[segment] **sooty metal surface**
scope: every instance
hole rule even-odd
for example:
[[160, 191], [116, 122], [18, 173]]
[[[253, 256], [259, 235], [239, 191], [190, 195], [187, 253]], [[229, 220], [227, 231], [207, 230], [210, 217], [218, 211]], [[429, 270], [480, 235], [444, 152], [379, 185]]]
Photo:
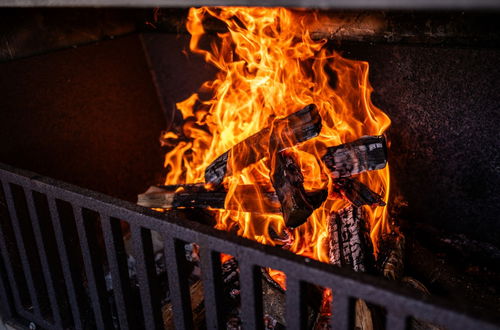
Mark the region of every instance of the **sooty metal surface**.
[[[160, 234], [164, 242], [171, 301], [174, 309], [174, 322], [177, 329], [191, 328], [192, 322], [190, 297], [182, 262], [184, 257], [183, 242], [197, 242], [200, 246], [201, 252], [207, 327], [213, 329], [225, 327], [218, 312], [221, 308], [220, 253], [230, 254], [239, 260], [242, 302], [241, 317], [245, 329], [263, 328], [260, 280], [255, 276], [257, 267], [270, 267], [284, 271], [287, 276], [287, 324], [289, 329], [299, 329], [306, 314], [300, 310], [302, 295], [298, 292], [305, 282], [333, 289], [334, 296], [332, 325], [334, 329], [349, 329], [353, 319], [352, 300], [358, 297], [386, 309], [386, 329], [405, 329], [409, 318], [413, 317], [454, 329], [497, 329], [492, 323], [466, 314], [466, 309], [435, 300], [423, 300], [387, 281], [341, 269], [296, 255], [275, 247], [265, 246], [195, 222], [179, 219], [173, 214], [163, 214], [123, 201], [0, 164], [0, 177], [5, 204], [0, 208], [2, 220], [0, 228], [0, 305], [4, 319], [33, 324], [46, 329], [88, 328], [109, 329], [162, 329], [158, 280], [152, 260], [152, 231]], [[138, 299], [132, 298], [122, 228], [130, 228], [140, 293]], [[111, 304], [107, 296], [103, 270], [109, 267], [113, 285]]]

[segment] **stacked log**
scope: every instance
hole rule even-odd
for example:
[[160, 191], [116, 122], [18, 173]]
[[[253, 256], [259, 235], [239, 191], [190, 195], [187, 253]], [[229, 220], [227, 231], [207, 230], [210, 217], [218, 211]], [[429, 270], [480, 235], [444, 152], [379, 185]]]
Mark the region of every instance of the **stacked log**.
[[226, 175], [232, 175], [263, 158], [268, 154], [270, 145], [274, 146], [278, 152], [310, 139], [319, 135], [322, 126], [321, 122], [321, 118], [315, 105], [311, 104], [300, 110], [284, 118], [275, 120], [272, 124], [237, 144], [214, 160], [205, 170], [205, 183], [216, 187], [221, 185]]

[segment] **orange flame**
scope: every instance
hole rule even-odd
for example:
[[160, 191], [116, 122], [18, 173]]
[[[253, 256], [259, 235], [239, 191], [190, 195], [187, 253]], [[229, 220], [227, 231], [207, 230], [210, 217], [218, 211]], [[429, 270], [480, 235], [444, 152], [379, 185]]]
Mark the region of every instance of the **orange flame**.
[[[309, 27], [316, 22], [316, 15], [300, 13], [281, 8], [223, 8], [192, 8], [189, 12], [187, 28], [191, 35], [190, 49], [218, 68], [219, 72], [214, 80], [205, 82], [199, 92], [176, 105], [184, 117], [183, 138], [166, 156], [165, 165], [169, 170], [165, 184], [194, 183], [204, 182], [204, 170], [213, 160], [236, 144], [270, 124], [273, 119], [285, 117], [309, 104], [315, 104], [319, 109], [323, 126], [320, 136], [292, 148], [304, 176], [306, 190], [330, 187], [331, 181], [320, 160], [320, 147], [337, 145], [356, 140], [362, 136], [383, 134], [390, 124], [389, 117], [372, 104], [370, 97], [372, 89], [368, 80], [368, 63], [346, 59], [328, 47], [326, 40], [312, 40]], [[294, 230], [290, 251], [325, 262], [329, 261], [326, 249], [328, 215], [347, 205], [344, 200], [330, 198], [310, 216], [307, 222]], [[282, 215], [219, 210], [216, 228], [223, 230], [235, 230], [237, 234], [265, 244], [277, 244], [270, 234], [270, 227], [278, 234], [286, 228]], [[243, 197], [235, 193], [237, 185], [255, 184], [257, 194], [264, 189], [272, 190], [266, 158], [239, 172], [225, 178], [224, 185], [228, 191], [226, 202], [236, 206]], [[361, 174], [358, 179], [383, 196], [387, 204], [389, 192], [389, 168]], [[376, 250], [378, 237], [389, 230], [386, 207], [367, 208], [373, 242]], [[224, 23], [227, 31], [213, 36], [206, 34], [203, 23], [207, 18], [216, 19]], [[167, 131], [165, 138], [176, 139], [177, 135]]]

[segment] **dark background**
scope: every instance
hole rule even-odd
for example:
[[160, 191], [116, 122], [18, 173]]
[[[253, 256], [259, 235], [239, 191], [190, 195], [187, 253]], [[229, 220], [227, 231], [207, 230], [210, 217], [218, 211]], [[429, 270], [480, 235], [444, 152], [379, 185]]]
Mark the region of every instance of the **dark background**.
[[7, 62], [0, 64], [0, 161], [15, 166], [134, 202], [138, 193], [145, 191], [148, 186], [160, 182], [163, 165], [163, 153], [159, 146], [158, 137], [165, 123], [139, 37], [136, 35]]

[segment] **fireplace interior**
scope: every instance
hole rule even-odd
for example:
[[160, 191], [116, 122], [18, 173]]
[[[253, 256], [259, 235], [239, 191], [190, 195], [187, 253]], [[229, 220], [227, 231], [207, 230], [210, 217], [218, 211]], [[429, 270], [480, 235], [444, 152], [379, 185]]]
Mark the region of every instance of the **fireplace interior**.
[[[401, 230], [406, 235], [405, 274], [423, 283], [433, 297], [466, 305], [470, 313], [484, 315], [497, 325], [500, 312], [500, 145], [498, 133], [500, 125], [500, 17], [497, 11], [459, 10], [359, 10], [323, 10], [318, 12], [330, 19], [315, 31], [317, 38], [328, 38], [327, 46], [350, 59], [366, 61], [370, 64], [369, 79], [374, 89], [371, 100], [393, 120], [386, 135], [389, 142], [388, 157], [391, 167], [391, 197]], [[160, 132], [181, 126], [182, 117], [175, 104], [185, 99], [217, 73], [201, 56], [189, 52], [190, 37], [185, 28], [188, 10], [184, 8], [1, 8], [0, 16], [0, 162], [133, 203], [148, 187], [164, 181], [166, 171], [163, 166], [166, 149], [159, 142]], [[26, 327], [46, 328], [24, 316], [5, 312], [4, 317], [14, 324]], [[17, 239], [9, 223], [6, 200], [0, 201], [2, 226], [7, 238]], [[28, 254], [36, 254], [35, 238], [31, 233], [24, 241]], [[204, 212], [178, 211], [193, 221], [203, 222]], [[213, 39], [222, 31], [217, 22], [209, 22], [207, 28]], [[118, 220], [113, 223], [125, 233], [129, 231], [128, 225]], [[5, 260], [0, 261], [0, 275], [6, 283]], [[96, 320], [84, 324], [84, 328], [100, 327]], [[128, 321], [148, 324], [145, 317]], [[43, 265], [38, 263], [34, 270], [43, 273]], [[102, 247], [98, 232], [94, 244]], [[78, 229], [66, 228], [70, 237]], [[73, 329], [72, 320], [63, 320], [68, 326]], [[69, 314], [71, 309], [69, 305], [61, 309]], [[11, 292], [3, 301], [12, 302]], [[13, 189], [14, 198], [23, 193]], [[82, 256], [68, 262], [80, 263]], [[89, 311], [81, 317], [94, 318]], [[14, 272], [23, 274], [20, 265]], [[22, 227], [30, 226], [27, 219]]]

